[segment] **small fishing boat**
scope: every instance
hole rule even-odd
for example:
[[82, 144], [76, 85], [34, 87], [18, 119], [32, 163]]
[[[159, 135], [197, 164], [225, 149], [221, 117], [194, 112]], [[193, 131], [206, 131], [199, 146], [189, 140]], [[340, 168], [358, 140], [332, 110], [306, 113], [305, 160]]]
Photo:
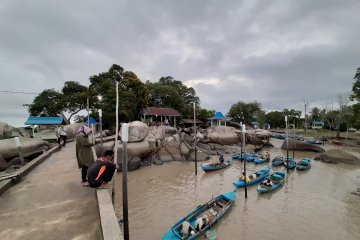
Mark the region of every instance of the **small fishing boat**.
[[222, 163], [215, 163], [205, 164], [201, 164], [200, 168], [206, 172], [214, 171], [218, 170], [223, 169], [230, 166], [231, 164], [231, 159], [229, 162], [229, 160]]
[[307, 140], [306, 142], [312, 144], [320, 144], [318, 145], [322, 144], [322, 141], [315, 139], [309, 139], [311, 140]]
[[244, 160], [244, 154], [240, 154], [234, 153], [232, 156], [232, 160]]
[[269, 162], [269, 160], [264, 158], [258, 158], [254, 160], [254, 164], [261, 164], [267, 162]]
[[296, 167], [298, 171], [299, 170], [302, 171], [309, 169], [311, 166], [311, 159], [308, 158], [304, 158], [298, 162]]
[[271, 183], [271, 186], [264, 186], [263, 183], [260, 183], [257, 188], [257, 192], [260, 194], [261, 193], [266, 193], [272, 191], [280, 186], [284, 183], [285, 175], [286, 175], [284, 171], [278, 171], [271, 174], [271, 175], [266, 178], [266, 179], [270, 179]]
[[[260, 182], [264, 179], [269, 176], [268, 172], [271, 170], [267, 167], [266, 167], [254, 173], [255, 175], [252, 181], [246, 183], [247, 186], [250, 186]], [[245, 182], [244, 180], [240, 180], [232, 184], [236, 187], [243, 187], [245, 186]]]
[[282, 157], [275, 157], [272, 161], [272, 166], [276, 167], [279, 166], [283, 165], [284, 158]]
[[291, 161], [289, 158], [289, 161], [285, 160], [284, 159], [283, 164], [286, 168], [288, 167], [290, 169], [295, 169], [297, 165], [297, 163], [291, 159]]
[[[206, 203], [202, 205], [200, 205], [188, 215], [180, 220], [171, 227], [165, 234], [162, 238], [162, 240], [190, 240], [194, 239], [202, 234], [201, 232], [195, 229], [195, 223], [198, 218], [203, 217], [207, 218], [208, 220], [204, 227], [200, 230], [205, 234], [209, 228], [218, 222], [230, 208], [234, 202], [235, 196], [235, 192], [229, 192], [220, 195]], [[187, 232], [183, 233], [184, 226], [188, 226]]]

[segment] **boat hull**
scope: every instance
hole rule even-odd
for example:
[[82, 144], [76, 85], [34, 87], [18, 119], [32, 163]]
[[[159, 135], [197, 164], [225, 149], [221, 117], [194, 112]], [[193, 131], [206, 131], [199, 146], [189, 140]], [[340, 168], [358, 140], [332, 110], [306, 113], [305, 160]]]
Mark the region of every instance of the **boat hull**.
[[[267, 173], [271, 170], [268, 168], [264, 168], [260, 170], [255, 173], [260, 176], [252, 181], [246, 183], [246, 186], [250, 186], [256, 184], [260, 182], [269, 176], [269, 173]], [[241, 180], [238, 181], [233, 183], [234, 186], [237, 187], [244, 187], [245, 185], [245, 181]]]
[[[195, 222], [197, 218], [204, 215], [208, 215], [210, 223], [205, 226], [202, 230], [204, 232], [209, 229], [210, 226], [212, 226], [218, 222], [231, 207], [234, 201], [235, 197], [235, 192], [229, 192], [220, 195], [206, 203], [198, 206], [198, 207], [185, 217], [180, 220], [176, 223], [166, 232], [162, 238], [162, 240], [183, 240], [181, 239], [191, 240], [196, 238], [202, 234], [200, 232], [195, 230]], [[186, 237], [180, 233], [183, 221], [186, 221], [190, 223], [190, 228], [195, 233]]]

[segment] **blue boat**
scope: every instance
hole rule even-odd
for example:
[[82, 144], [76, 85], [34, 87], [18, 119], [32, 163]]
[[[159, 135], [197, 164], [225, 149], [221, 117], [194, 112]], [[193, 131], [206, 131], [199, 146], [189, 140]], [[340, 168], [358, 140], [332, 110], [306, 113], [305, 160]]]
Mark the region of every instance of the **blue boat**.
[[311, 166], [311, 159], [307, 158], [303, 158], [302, 160], [298, 161], [297, 166], [296, 165], [297, 170], [303, 171], [309, 169]]
[[[253, 173], [256, 174], [256, 178], [251, 181], [246, 183], [247, 186], [250, 186], [260, 182], [264, 179], [269, 176], [268, 172], [271, 170], [267, 167]], [[244, 180], [240, 180], [232, 184], [236, 187], [243, 187], [245, 186], [245, 182]]]
[[289, 158], [289, 161], [285, 160], [284, 159], [283, 164], [286, 168], [288, 166], [289, 169], [295, 169], [297, 165], [296, 162], [291, 159], [291, 161]]
[[244, 160], [244, 155], [242, 154], [233, 154], [232, 156], [232, 160]]
[[254, 160], [254, 164], [261, 164], [267, 162], [268, 162], [270, 161], [266, 159], [262, 159], [258, 158]]
[[257, 192], [260, 194], [261, 193], [265, 193], [273, 191], [275, 189], [276, 189], [284, 183], [285, 175], [286, 175], [284, 171], [278, 171], [271, 174], [271, 175], [266, 178], [266, 179], [270, 179], [271, 183], [271, 187], [264, 186], [262, 183], [259, 184], [257, 188]]
[[272, 162], [272, 166], [276, 167], [279, 166], [283, 165], [284, 158], [282, 157], [277, 157], [273, 159]]
[[200, 168], [206, 172], [214, 171], [218, 170], [223, 169], [230, 166], [231, 165], [231, 161], [226, 161], [223, 163], [215, 163], [205, 164], [201, 164]]
[[[218, 222], [230, 208], [234, 202], [235, 196], [235, 191], [222, 194], [202, 205], [200, 205], [188, 215], [180, 220], [176, 223], [166, 232], [162, 238], [162, 240], [190, 240], [194, 239], [202, 234], [201, 232], [195, 229], [195, 223], [198, 218], [205, 216], [209, 220], [202, 229], [204, 233], [212, 226]], [[189, 225], [188, 233], [182, 233], [183, 226]]]

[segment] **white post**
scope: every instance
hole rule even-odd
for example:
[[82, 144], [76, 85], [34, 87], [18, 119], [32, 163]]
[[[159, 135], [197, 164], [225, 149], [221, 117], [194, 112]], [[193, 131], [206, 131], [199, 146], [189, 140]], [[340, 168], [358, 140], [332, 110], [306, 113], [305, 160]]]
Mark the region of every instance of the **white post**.
[[103, 143], [102, 128], [102, 109], [99, 109], [99, 114], [100, 130], [100, 138], [101, 154], [103, 154]]
[[286, 130], [286, 140], [287, 156], [287, 161], [286, 159], [287, 166], [287, 172], [289, 172], [289, 156], [288, 137], [289, 139], [288, 134], [288, 120], [287, 116], [285, 116]]
[[19, 137], [16, 137], [14, 138], [16, 146], [18, 150], [20, 159], [21, 161], [21, 165], [24, 165], [24, 159], [22, 154], [22, 150], [21, 147], [22, 149], [21, 143]]
[[118, 159], [117, 153], [118, 151], [118, 141], [119, 127], [118, 122], [119, 124], [118, 114], [119, 104], [118, 87], [119, 83], [117, 81], [116, 84], [116, 123], [115, 140], [115, 144], [114, 157], [114, 161], [117, 161], [114, 163], [117, 163]]

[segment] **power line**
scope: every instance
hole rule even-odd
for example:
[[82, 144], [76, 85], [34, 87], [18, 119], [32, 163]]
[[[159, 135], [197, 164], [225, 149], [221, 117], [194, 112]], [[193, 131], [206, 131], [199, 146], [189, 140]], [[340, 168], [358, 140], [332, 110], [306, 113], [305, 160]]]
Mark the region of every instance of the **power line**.
[[0, 90], [0, 92], [4, 93], [19, 94], [31, 94], [36, 95], [41, 93], [24, 92], [22, 91], [14, 91]]

